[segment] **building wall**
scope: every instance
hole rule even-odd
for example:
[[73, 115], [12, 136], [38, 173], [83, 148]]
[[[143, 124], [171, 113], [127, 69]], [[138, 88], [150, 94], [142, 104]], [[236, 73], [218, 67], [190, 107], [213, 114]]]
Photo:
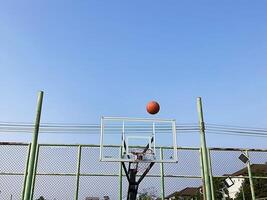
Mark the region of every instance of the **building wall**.
[[[238, 192], [239, 192], [243, 182], [244, 182], [244, 178], [232, 178], [233, 183], [234, 181], [234, 185], [232, 185], [232, 186], [228, 188], [230, 198], [233, 198], [233, 200]], [[241, 175], [240, 177], [242, 177]]]

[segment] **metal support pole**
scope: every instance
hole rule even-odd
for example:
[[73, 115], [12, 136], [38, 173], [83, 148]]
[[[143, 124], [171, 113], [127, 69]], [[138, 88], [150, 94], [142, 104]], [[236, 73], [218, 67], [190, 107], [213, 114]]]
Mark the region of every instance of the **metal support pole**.
[[[164, 166], [163, 162], [161, 163], [160, 164], [160, 168], [161, 182], [161, 199], [164, 200], [165, 198], [165, 191], [164, 176]], [[160, 151], [160, 159], [163, 160], [163, 150], [161, 146]]]
[[201, 172], [202, 182], [202, 186], [203, 184], [202, 189], [203, 199], [205, 200], [206, 198], [205, 192], [206, 188], [205, 190], [204, 174], [203, 164], [202, 151], [200, 147], [199, 151], [200, 157], [200, 166]]
[[210, 153], [210, 149], [207, 149], [208, 153], [208, 159], [209, 165], [209, 169], [210, 175], [209, 173], [210, 178], [211, 190], [212, 200], [217, 200], [215, 199], [214, 186], [213, 182], [212, 167], [211, 158]]
[[129, 169], [129, 182], [128, 191], [127, 200], [136, 200], [139, 184], [139, 182], [138, 184], [136, 180], [137, 170], [135, 169]]
[[35, 185], [36, 176], [38, 163], [39, 155], [40, 145], [37, 145], [37, 149], [35, 161], [33, 176], [32, 181], [32, 187], [30, 199], [32, 200], [34, 195]]
[[[119, 162], [119, 200], [122, 200], [122, 193], [123, 195], [122, 186], [122, 172], [123, 168], [122, 170], [123, 165], [122, 167], [122, 162]], [[123, 144], [121, 148], [120, 146], [120, 154], [122, 157], [123, 151]], [[123, 125], [124, 127], [124, 124]]]
[[80, 175], [80, 171], [81, 157], [81, 145], [79, 145], [78, 150], [78, 154], [77, 165], [76, 180], [76, 189], [75, 196], [75, 200], [78, 200], [79, 192]]
[[[247, 167], [249, 179], [250, 184], [251, 194], [252, 200], [255, 200], [256, 199], [254, 189], [253, 179], [252, 176], [250, 164], [250, 158], [247, 163]], [[246, 149], [245, 153], [248, 158], [249, 158], [248, 152]]]
[[244, 192], [243, 185], [241, 186], [242, 192], [242, 200], [245, 200], [245, 196]]
[[122, 187], [122, 162], [120, 162], [119, 165], [119, 200], [122, 200], [122, 196], [123, 192]]
[[212, 198], [211, 191], [211, 187], [209, 174], [209, 170], [208, 159], [206, 143], [205, 134], [205, 128], [203, 114], [202, 106], [202, 102], [200, 97], [198, 97], [197, 100], [197, 104], [199, 120], [199, 124], [201, 140], [201, 145], [203, 162], [204, 178], [205, 191], [206, 195], [206, 200], [211, 200]]
[[38, 95], [37, 108], [36, 118], [35, 122], [34, 131], [32, 139], [31, 148], [30, 154], [29, 163], [27, 174], [26, 184], [25, 191], [24, 200], [29, 200], [31, 195], [32, 185], [32, 181], [33, 177], [35, 160], [37, 148], [38, 137], [40, 122], [42, 105], [43, 97], [43, 91], [40, 91]]
[[25, 188], [27, 176], [27, 171], [29, 163], [30, 152], [31, 148], [31, 144], [29, 144], [28, 147], [27, 159], [26, 162], [24, 176], [24, 181], [23, 185], [22, 198], [20, 199], [24, 199]]

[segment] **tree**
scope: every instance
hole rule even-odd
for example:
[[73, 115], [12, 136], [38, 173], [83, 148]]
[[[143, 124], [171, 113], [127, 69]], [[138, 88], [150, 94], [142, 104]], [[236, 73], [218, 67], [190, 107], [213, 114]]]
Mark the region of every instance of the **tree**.
[[[213, 184], [215, 196], [215, 199], [222, 199], [223, 197], [223, 191], [221, 190], [224, 190], [224, 192], [227, 196], [229, 194], [228, 190], [225, 186], [224, 181], [227, 177], [220, 178], [216, 177], [214, 177], [213, 180]], [[230, 198], [229, 197], [225, 197], [226, 200], [230, 200]]]
[[138, 200], [152, 200], [152, 197], [147, 193], [141, 193], [139, 196]]
[[[253, 183], [254, 187], [255, 196], [258, 198], [266, 197], [267, 195], [267, 179], [253, 179]], [[239, 200], [243, 200], [243, 196], [244, 194], [245, 198], [251, 198], [251, 196], [250, 183], [248, 178], [246, 178], [242, 184], [242, 187], [240, 187], [239, 191], [236, 195], [236, 199]], [[257, 176], [262, 177], [266, 176], [266, 173], [259, 172], [255, 172], [254, 174], [253, 172], [253, 176]]]
[[203, 192], [201, 192], [202, 190], [201, 191], [199, 190], [196, 195], [196, 200], [203, 200]]
[[150, 187], [152, 188], [147, 188], [142, 190], [142, 191], [139, 195], [138, 200], [152, 200], [156, 199], [157, 195], [156, 197], [156, 189], [155, 191], [154, 187]]
[[180, 198], [178, 193], [176, 193], [174, 199], [175, 200], [179, 200]]

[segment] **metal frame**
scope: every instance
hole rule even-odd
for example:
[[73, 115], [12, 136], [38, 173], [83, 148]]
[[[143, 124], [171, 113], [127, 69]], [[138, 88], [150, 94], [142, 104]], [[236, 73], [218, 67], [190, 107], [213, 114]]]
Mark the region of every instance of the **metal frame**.
[[134, 139], [138, 139], [142, 140], [143, 139], [147, 140], [148, 148], [149, 149], [151, 149], [152, 143], [153, 143], [153, 150], [155, 154], [155, 142], [153, 142], [155, 141], [151, 142], [151, 138], [153, 137], [149, 136], [127, 136], [126, 139], [126, 152], [128, 155], [132, 155], [131, 151], [130, 153], [129, 150], [129, 145], [130, 147], [129, 142], [129, 140]]
[[[105, 121], [118, 121], [122, 122], [122, 147], [123, 145], [123, 140], [125, 140], [125, 122], [151, 122], [152, 124], [152, 136], [154, 136], [153, 140], [154, 139], [153, 143], [155, 144], [155, 138], [156, 132], [155, 127], [155, 123], [159, 122], [160, 123], [170, 123], [170, 124], [172, 128], [172, 137], [173, 141], [172, 146], [168, 147], [173, 150], [173, 155], [172, 159], [168, 159], [164, 160], [164, 158], [157, 159], [153, 160], [144, 160], [139, 162], [145, 162], [166, 163], [177, 163], [178, 161], [177, 150], [176, 129], [176, 120], [172, 119], [163, 119], [143, 118], [139, 118], [119, 117], [101, 117], [100, 130], [100, 161], [107, 162], [131, 162], [135, 161], [133, 159], [125, 158], [105, 158], [103, 154], [103, 148], [107, 147], [105, 144], [104, 146]], [[126, 138], [130, 137], [134, 137], [136, 138], [140, 136], [129, 136]], [[154, 152], [156, 152], [156, 148], [154, 145]], [[137, 147], [135, 148], [143, 148], [141, 147], [135, 146]], [[126, 151], [128, 154], [127, 150]]]

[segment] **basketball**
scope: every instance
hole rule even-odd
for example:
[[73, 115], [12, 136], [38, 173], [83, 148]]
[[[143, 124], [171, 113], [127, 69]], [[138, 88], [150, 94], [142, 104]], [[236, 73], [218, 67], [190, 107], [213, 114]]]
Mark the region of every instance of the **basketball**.
[[153, 115], [158, 113], [160, 109], [160, 106], [158, 102], [154, 101], [151, 101], [147, 104], [146, 109], [148, 113]]

